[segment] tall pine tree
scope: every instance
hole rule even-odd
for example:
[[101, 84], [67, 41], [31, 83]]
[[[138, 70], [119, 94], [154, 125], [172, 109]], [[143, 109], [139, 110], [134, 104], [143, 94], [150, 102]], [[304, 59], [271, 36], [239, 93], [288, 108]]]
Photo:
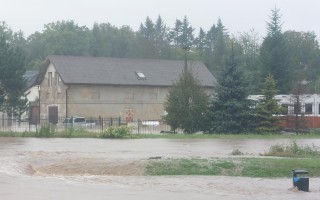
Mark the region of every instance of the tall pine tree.
[[265, 37], [260, 50], [260, 57], [262, 65], [261, 76], [262, 74], [262, 79], [268, 76], [268, 74], [272, 74], [274, 78], [277, 82], [280, 93], [287, 93], [290, 91], [291, 83], [291, 77], [289, 68], [287, 44], [283, 33], [282, 32], [282, 28], [281, 17], [279, 13], [279, 9], [273, 8], [269, 23], [267, 23], [267, 30], [268, 32], [266, 37]]
[[195, 40], [194, 35], [194, 29], [190, 24], [186, 16], [185, 16], [183, 20], [176, 20], [174, 29], [170, 32], [170, 37], [173, 42], [175, 45], [176, 46], [181, 48], [184, 52], [185, 69], [187, 66], [187, 54], [191, 49], [194, 44]]
[[266, 77], [263, 89], [261, 91], [261, 95], [262, 93], [263, 97], [260, 101], [256, 107], [256, 114], [257, 126], [256, 130], [260, 133], [272, 133], [277, 132], [279, 131], [279, 127], [278, 125], [280, 121], [278, 115], [281, 114], [282, 110], [281, 106], [278, 104], [278, 100], [274, 97], [277, 93], [276, 85], [276, 81], [273, 79], [272, 75], [268, 75], [268, 77]]
[[252, 111], [251, 107], [252, 103], [248, 98], [247, 85], [244, 74], [238, 68], [237, 63], [232, 52], [231, 58], [227, 62], [226, 67], [222, 69], [221, 75], [217, 77], [218, 85], [215, 91], [216, 94], [212, 102], [208, 115], [208, 128], [207, 132], [212, 133], [239, 133], [247, 131], [251, 129]]

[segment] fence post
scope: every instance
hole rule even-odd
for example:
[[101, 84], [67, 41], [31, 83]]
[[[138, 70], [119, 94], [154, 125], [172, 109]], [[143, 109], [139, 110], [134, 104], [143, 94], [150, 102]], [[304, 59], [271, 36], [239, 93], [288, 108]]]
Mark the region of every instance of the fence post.
[[138, 119], [138, 134], [140, 134], [140, 119]]
[[110, 121], [110, 126], [113, 126], [113, 118], [111, 116]]
[[100, 115], [98, 118], [99, 124], [101, 128], [101, 130], [103, 130], [102, 127], [102, 119]]
[[121, 125], [121, 117], [119, 117], [118, 121], [119, 119], [119, 123], [118, 123], [120, 127]]
[[30, 123], [31, 121], [30, 117], [28, 117], [28, 123], [29, 133], [31, 131], [31, 127]]

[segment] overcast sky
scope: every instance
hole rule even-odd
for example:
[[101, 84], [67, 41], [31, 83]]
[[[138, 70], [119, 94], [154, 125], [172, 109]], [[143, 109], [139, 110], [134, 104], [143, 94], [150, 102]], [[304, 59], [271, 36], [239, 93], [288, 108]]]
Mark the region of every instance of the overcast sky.
[[134, 30], [138, 30], [140, 23], [145, 21], [148, 15], [154, 22], [160, 14], [167, 26], [173, 27], [176, 19], [182, 19], [186, 15], [194, 28], [198, 29], [201, 27], [205, 30], [207, 30], [221, 18], [222, 22], [231, 34], [236, 34], [239, 32], [247, 32], [252, 28], [262, 36], [266, 34], [266, 23], [269, 19], [271, 11], [275, 6], [280, 9], [283, 23], [283, 30], [308, 31], [314, 31], [319, 39], [320, 33], [320, 0], [0, 0], [0, 21], [5, 21], [14, 31], [21, 30], [28, 36], [36, 31], [42, 31], [44, 24], [61, 20], [73, 20], [79, 25], [85, 25], [91, 29], [94, 22], [103, 23], [110, 23], [118, 27], [124, 25], [128, 25]]

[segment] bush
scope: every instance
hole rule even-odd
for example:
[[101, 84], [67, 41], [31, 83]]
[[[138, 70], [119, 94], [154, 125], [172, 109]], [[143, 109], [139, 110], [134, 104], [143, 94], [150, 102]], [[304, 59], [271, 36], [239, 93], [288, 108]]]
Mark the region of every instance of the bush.
[[245, 154], [238, 149], [233, 149], [230, 155], [243, 155]]
[[67, 127], [67, 129], [64, 129], [66, 130], [62, 132], [61, 135], [63, 137], [75, 137], [77, 134], [78, 130], [73, 127]]
[[318, 128], [314, 128], [316, 129], [312, 129], [311, 128], [310, 133], [316, 135], [320, 135], [320, 129]]
[[122, 125], [124, 126], [114, 127], [112, 126], [107, 128], [103, 133], [99, 135], [99, 137], [104, 138], [122, 138], [131, 133], [131, 128], [127, 126]]
[[38, 137], [52, 137], [55, 133], [55, 129], [54, 125], [50, 124], [45, 124], [47, 125], [41, 125], [40, 129], [36, 131], [35, 136]]
[[318, 148], [315, 146], [300, 146], [295, 142], [297, 141], [291, 141], [290, 144], [286, 145], [275, 145], [271, 146], [269, 152], [262, 154], [264, 156], [270, 156], [287, 157], [306, 158], [320, 157], [320, 152]]

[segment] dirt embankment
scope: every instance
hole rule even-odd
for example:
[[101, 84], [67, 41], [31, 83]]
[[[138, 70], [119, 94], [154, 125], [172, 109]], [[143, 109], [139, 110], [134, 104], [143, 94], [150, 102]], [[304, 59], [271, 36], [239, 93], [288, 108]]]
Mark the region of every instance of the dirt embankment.
[[26, 172], [31, 175], [40, 176], [75, 176], [90, 175], [113, 176], [140, 176], [144, 174], [144, 170], [146, 163], [147, 165], [148, 160], [103, 160], [87, 158], [79, 158], [77, 159], [71, 159], [57, 160], [53, 162], [44, 164], [30, 163], [26, 167]]

